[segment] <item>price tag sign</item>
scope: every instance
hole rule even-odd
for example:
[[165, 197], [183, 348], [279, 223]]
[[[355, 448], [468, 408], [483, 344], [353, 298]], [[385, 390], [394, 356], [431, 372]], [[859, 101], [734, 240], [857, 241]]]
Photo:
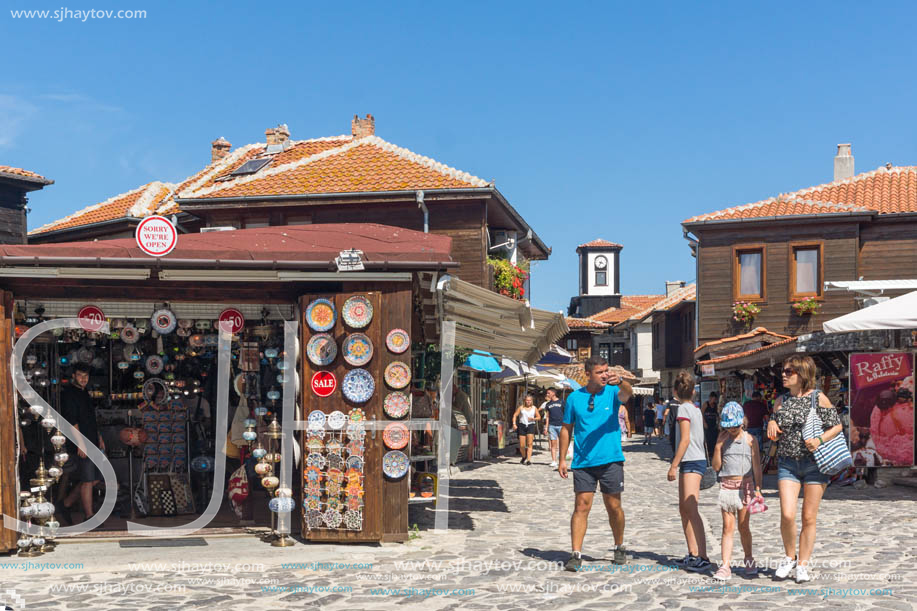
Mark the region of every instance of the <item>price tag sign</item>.
[[136, 241], [140, 249], [146, 254], [156, 257], [164, 256], [170, 253], [177, 244], [178, 236], [176, 228], [170, 220], [161, 216], [155, 215], [144, 218], [138, 225], [135, 236]]
[[334, 393], [337, 388], [337, 381], [334, 374], [328, 371], [318, 371], [313, 376], [311, 380], [311, 386], [314, 393], [320, 397], [327, 397]]
[[237, 334], [244, 328], [245, 320], [244, 315], [238, 310], [234, 308], [228, 308], [223, 310], [219, 316], [219, 328], [224, 329], [233, 334]]
[[105, 321], [105, 317], [103, 311], [99, 307], [92, 305], [82, 307], [78, 313], [79, 323], [82, 329], [88, 332], [96, 332], [100, 330]]

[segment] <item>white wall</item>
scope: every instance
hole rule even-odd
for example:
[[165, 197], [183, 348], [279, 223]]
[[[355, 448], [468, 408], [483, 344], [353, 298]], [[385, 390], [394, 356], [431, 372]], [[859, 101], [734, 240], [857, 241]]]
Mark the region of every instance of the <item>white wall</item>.
[[[581, 294], [594, 295], [614, 295], [615, 281], [614, 272], [615, 268], [616, 252], [591, 252], [587, 251], [581, 254], [580, 261], [580, 265], [587, 264], [588, 289], [583, 293], [581, 286]], [[607, 259], [606, 274], [607, 284], [604, 286], [595, 286], [595, 259], [599, 256], [603, 256]]]
[[652, 377], [660, 375], [652, 369], [652, 324], [648, 322], [636, 325], [631, 332], [631, 369], [642, 369], [644, 377]]

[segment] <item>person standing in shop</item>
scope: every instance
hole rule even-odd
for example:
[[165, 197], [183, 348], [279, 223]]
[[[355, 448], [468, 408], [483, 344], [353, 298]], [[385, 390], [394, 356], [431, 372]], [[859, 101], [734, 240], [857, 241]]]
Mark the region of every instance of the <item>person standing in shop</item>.
[[620, 406], [632, 397], [632, 388], [621, 376], [619, 370], [610, 371], [606, 360], [596, 355], [585, 360], [584, 368], [588, 379], [587, 385], [571, 393], [566, 400], [563, 426], [560, 434], [559, 475], [566, 480], [569, 475], [565, 456], [572, 436], [574, 440], [574, 457], [570, 468], [573, 472], [575, 499], [574, 513], [570, 518], [572, 551], [564, 570], [575, 572], [582, 568], [582, 548], [597, 483], [600, 488], [613, 533], [615, 544], [613, 555], [615, 564], [626, 564], [627, 558], [624, 543], [625, 515], [620, 501], [624, 485], [624, 456], [621, 443], [621, 429], [618, 414]]
[[79, 363], [74, 366], [70, 384], [62, 389], [60, 399], [61, 415], [86, 438], [75, 442], [68, 440], [68, 448], [71, 453], [76, 452], [78, 462], [75, 474], [79, 480], [79, 484], [75, 486], [63, 501], [61, 514], [67, 525], [72, 525], [71, 509], [78, 497], [81, 501], [85, 520], [89, 520], [94, 515], [93, 502], [93, 488], [101, 479], [101, 474], [97, 466], [86, 455], [86, 441], [97, 441], [99, 447], [104, 453], [105, 445], [100, 434], [92, 401], [86, 388], [89, 382], [89, 365]]
[[708, 455], [712, 456], [713, 451], [719, 435], [719, 420], [718, 397], [717, 392], [711, 392], [701, 409], [703, 420], [706, 450]]
[[558, 465], [558, 449], [560, 432], [563, 422], [564, 407], [562, 402], [558, 398], [556, 389], [547, 389], [546, 394], [546, 400], [543, 406], [544, 412], [546, 415], [546, 433], [549, 439], [552, 461], [550, 466], [555, 469]]

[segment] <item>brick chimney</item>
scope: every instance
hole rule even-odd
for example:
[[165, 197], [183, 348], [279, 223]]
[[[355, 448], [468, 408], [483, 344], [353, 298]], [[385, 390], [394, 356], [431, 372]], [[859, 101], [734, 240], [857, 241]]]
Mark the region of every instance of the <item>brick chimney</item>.
[[231, 143], [226, 140], [222, 137], [212, 142], [211, 157], [211, 164], [223, 158], [230, 153]]
[[854, 157], [852, 156], [851, 143], [837, 144], [837, 154], [834, 159], [834, 180], [836, 181], [848, 178], [854, 177]]
[[361, 119], [355, 114], [352, 123], [352, 134], [354, 139], [358, 139], [374, 135], [374, 118], [371, 114], [367, 114], [365, 119]]
[[676, 291], [685, 288], [687, 282], [683, 281], [666, 281], [666, 296], [670, 296]]
[[281, 124], [274, 128], [268, 128], [265, 132], [267, 145], [281, 145], [290, 139], [290, 132], [288, 126], [285, 124]]

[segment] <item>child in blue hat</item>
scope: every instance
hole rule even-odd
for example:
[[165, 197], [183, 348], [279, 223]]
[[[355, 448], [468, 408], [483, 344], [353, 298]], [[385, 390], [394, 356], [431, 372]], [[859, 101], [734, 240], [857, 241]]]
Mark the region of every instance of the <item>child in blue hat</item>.
[[723, 407], [720, 417], [720, 433], [715, 445], [711, 462], [720, 479], [720, 491], [719, 502], [723, 519], [722, 548], [722, 564], [713, 576], [715, 580], [726, 581], [732, 577], [730, 562], [733, 548], [734, 531], [737, 521], [744, 554], [744, 570], [746, 577], [758, 574], [752, 551], [752, 536], [750, 530], [748, 504], [756, 497], [761, 497], [762, 468], [757, 440], [744, 430], [745, 422], [744, 410], [738, 402], [730, 401]]

